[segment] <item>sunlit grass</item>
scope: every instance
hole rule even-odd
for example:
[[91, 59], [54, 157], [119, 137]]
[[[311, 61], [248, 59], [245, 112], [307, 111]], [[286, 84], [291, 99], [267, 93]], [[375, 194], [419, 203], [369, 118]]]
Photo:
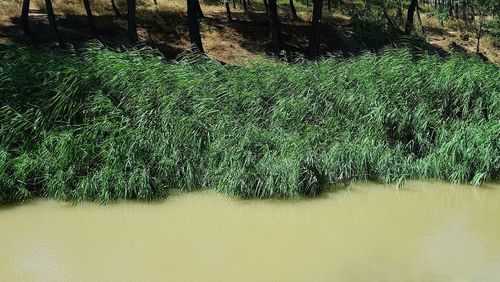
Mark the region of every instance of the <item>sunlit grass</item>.
[[293, 197], [318, 194], [329, 183], [360, 179], [397, 183], [407, 179], [437, 179], [478, 184], [498, 177], [500, 170], [500, 70], [497, 66], [458, 56], [442, 59], [425, 55], [415, 59], [407, 50], [391, 50], [379, 56], [369, 53], [357, 58], [278, 64], [266, 61], [249, 62], [245, 67], [225, 66], [211, 60], [188, 57], [179, 62], [167, 63], [157, 51], [147, 48], [118, 52], [94, 44], [82, 54], [65, 54], [19, 46], [2, 47], [0, 57], [0, 202], [18, 201], [35, 196], [72, 200], [151, 199], [166, 196], [168, 188], [194, 189], [199, 188], [213, 189], [229, 195], [245, 197]]

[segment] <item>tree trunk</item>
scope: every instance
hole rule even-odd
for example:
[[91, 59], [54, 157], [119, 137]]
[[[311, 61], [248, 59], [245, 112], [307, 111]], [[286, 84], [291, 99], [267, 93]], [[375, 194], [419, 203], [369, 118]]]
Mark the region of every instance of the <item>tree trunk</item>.
[[21, 17], [20, 20], [21, 28], [22, 28], [25, 35], [28, 36], [29, 36], [29, 29], [28, 22], [29, 10], [30, 0], [23, 0], [22, 7]]
[[453, 16], [453, 4], [452, 0], [448, 0], [448, 13], [450, 18], [454, 17]]
[[332, 11], [332, 9], [331, 0], [328, 0], [327, 3], [328, 11]]
[[195, 52], [204, 53], [204, 49], [203, 49], [200, 31], [199, 20], [199, 12], [198, 8], [199, 4], [198, 0], [187, 0], [188, 27], [191, 46], [191, 49]]
[[114, 12], [117, 17], [121, 18], [123, 17], [120, 12], [116, 5], [115, 1], [113, 0], [111, 0], [111, 2], [112, 8]]
[[246, 0], [242, 0], [243, 7], [245, 12], [247, 12], [248, 9]]
[[482, 9], [479, 9], [479, 25], [477, 29], [476, 35], [477, 39], [476, 48], [476, 54], [479, 54], [480, 52], [480, 40], [482, 36], [483, 28], [483, 24], [485, 15]]
[[403, 18], [403, 14], [401, 8], [398, 6], [396, 14], [396, 19], [395, 19], [397, 24], [400, 25], [402, 24]]
[[155, 0], [153, 1], [155, 6], [159, 5], [158, 4], [157, 0]]
[[231, 22], [232, 20], [232, 18], [231, 13], [229, 0], [224, 0], [227, 16], [228, 21]]
[[272, 41], [278, 50], [282, 49], [284, 45], [282, 37], [281, 32], [280, 24], [277, 9], [277, 4], [276, 0], [269, 0], [268, 2], [271, 27], [271, 35]]
[[128, 12], [127, 17], [128, 25], [129, 39], [132, 44], [137, 42], [138, 40], [137, 30], [136, 19], [136, 0], [127, 0], [127, 8]]
[[58, 31], [54, 13], [52, 4], [51, 0], [45, 0], [47, 14], [49, 22], [49, 26], [52, 34], [54, 38], [58, 41], [59, 45], [63, 48], [64, 44], [60, 35]]
[[233, 8], [236, 9], [237, 7], [236, 3], [237, 1], [238, 0], [233, 0]]
[[311, 32], [309, 42], [309, 54], [310, 58], [316, 58], [318, 54], [319, 50], [320, 38], [320, 31], [322, 12], [323, 0], [314, 0], [313, 3], [313, 12], [312, 19]]
[[467, 26], [467, 15], [466, 11], [467, 7], [467, 2], [463, 0], [462, 1], [462, 14], [463, 20]]
[[89, 0], [83, 0], [87, 16], [87, 20], [89, 25], [90, 31], [92, 35], [97, 37], [97, 32], [93, 16]]
[[410, 35], [413, 28], [413, 19], [416, 7], [418, 3], [418, 0], [412, 0], [408, 9], [406, 25], [405, 26], [405, 33], [406, 35]]
[[419, 32], [422, 34], [424, 34], [424, 30], [422, 21], [420, 13], [420, 9], [417, 1], [416, 11], [418, 23]]
[[269, 8], [268, 1], [267, 0], [263, 0], [266, 12], [269, 16], [270, 12], [269, 14]]
[[385, 7], [382, 7], [382, 11], [389, 25], [395, 30], [400, 31], [399, 27], [393, 22], [387, 12], [387, 11]]
[[197, 0], [195, 4], [196, 12], [197, 12], [198, 18], [204, 18], [204, 15], [202, 10], [201, 7], [199, 0]]
[[397, 8], [396, 17], [396, 21], [400, 26], [403, 25], [403, 5], [402, 1], [399, 1]]
[[475, 14], [476, 14], [474, 10], [474, 5], [473, 3], [468, 5], [469, 9], [470, 21], [473, 22], [475, 21]]
[[289, 3], [290, 3], [290, 7], [292, 14], [293, 20], [296, 21], [298, 20], [298, 16], [297, 13], [293, 0], [290, 0]]

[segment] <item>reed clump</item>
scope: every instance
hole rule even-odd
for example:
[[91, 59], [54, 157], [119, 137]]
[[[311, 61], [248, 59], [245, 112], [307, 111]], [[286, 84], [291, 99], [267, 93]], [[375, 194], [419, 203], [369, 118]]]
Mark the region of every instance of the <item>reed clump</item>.
[[500, 170], [500, 71], [498, 66], [459, 56], [441, 59], [428, 55], [413, 56], [408, 50], [390, 50], [381, 55], [369, 54], [349, 59], [332, 58], [319, 61], [284, 64], [256, 61], [242, 67], [226, 66], [212, 60], [187, 57], [177, 62], [167, 63], [158, 51], [148, 48], [119, 51], [93, 45], [81, 53], [60, 53], [23, 46], [3, 46], [0, 51], [0, 202], [20, 201], [36, 196], [76, 201], [93, 200], [104, 202], [114, 199], [134, 199], [149, 200], [166, 196], [169, 188], [195, 189], [205, 188], [240, 197], [294, 197], [319, 194], [329, 183], [364, 179], [397, 183], [407, 179], [438, 179], [477, 184], [498, 178]]

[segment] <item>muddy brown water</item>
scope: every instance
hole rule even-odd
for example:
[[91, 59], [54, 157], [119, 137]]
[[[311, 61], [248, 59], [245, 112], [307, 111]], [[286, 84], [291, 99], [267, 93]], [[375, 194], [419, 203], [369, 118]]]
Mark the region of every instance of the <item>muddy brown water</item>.
[[307, 281], [500, 281], [500, 184], [489, 184], [479, 188], [432, 182], [411, 182], [398, 191], [395, 187], [369, 183], [355, 184], [351, 189], [328, 193], [316, 199], [292, 201], [235, 200], [226, 198], [213, 192], [203, 191], [173, 195], [162, 201], [151, 203], [122, 202], [103, 206], [88, 203], [75, 206], [46, 200], [36, 200], [23, 205], [0, 208], [0, 281]]

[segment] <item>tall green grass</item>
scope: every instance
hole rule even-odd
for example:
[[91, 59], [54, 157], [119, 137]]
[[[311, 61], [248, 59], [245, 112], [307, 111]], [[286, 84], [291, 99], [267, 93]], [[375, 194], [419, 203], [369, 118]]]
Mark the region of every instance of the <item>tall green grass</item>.
[[82, 53], [65, 54], [20, 46], [1, 47], [0, 56], [0, 202], [19, 201], [36, 196], [78, 201], [84, 200], [139, 199], [148, 200], [166, 196], [169, 188], [205, 188], [240, 197], [293, 197], [318, 194], [330, 183], [348, 180], [365, 179], [387, 182], [400, 182], [406, 179], [439, 179], [476, 184], [498, 178], [500, 170], [500, 70], [498, 66], [456, 56], [444, 60], [426, 55], [415, 58], [407, 50], [390, 50], [381, 55], [368, 54], [352, 59], [328, 59], [316, 62], [300, 62], [291, 64], [257, 61], [243, 67], [221, 65], [215, 61], [187, 57], [178, 62], [167, 63], [157, 51], [147, 48], [115, 52], [95, 44]]

